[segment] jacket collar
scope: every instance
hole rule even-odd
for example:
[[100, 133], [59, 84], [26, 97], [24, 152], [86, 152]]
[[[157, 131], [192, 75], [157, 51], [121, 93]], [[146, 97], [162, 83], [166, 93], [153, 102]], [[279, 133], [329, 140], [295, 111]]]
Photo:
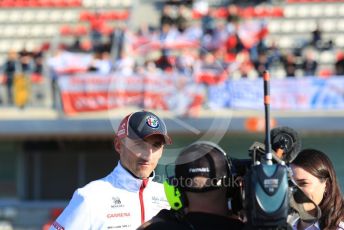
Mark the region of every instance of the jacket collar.
[[[320, 230], [319, 224], [320, 223], [316, 222], [306, 228], [305, 230]], [[297, 218], [297, 219], [293, 221], [292, 225], [292, 229], [295, 230], [297, 230], [297, 227], [300, 220], [300, 218]]]
[[[108, 178], [112, 183], [115, 187], [123, 189], [132, 192], [138, 192], [143, 182], [143, 180], [139, 178], [134, 177], [130, 172], [121, 165], [120, 160], [117, 165], [113, 171], [108, 177]], [[155, 175], [154, 171], [148, 179], [148, 181], [152, 181]]]

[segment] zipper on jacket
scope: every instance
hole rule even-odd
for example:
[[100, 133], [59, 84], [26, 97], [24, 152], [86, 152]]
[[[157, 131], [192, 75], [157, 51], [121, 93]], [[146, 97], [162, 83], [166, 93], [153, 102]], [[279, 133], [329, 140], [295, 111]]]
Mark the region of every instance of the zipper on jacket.
[[139, 196], [141, 211], [141, 223], [142, 225], [145, 221], [145, 211], [144, 207], [143, 192], [144, 190], [147, 185], [148, 181], [148, 179], [144, 179], [143, 178], [142, 183], [139, 190]]

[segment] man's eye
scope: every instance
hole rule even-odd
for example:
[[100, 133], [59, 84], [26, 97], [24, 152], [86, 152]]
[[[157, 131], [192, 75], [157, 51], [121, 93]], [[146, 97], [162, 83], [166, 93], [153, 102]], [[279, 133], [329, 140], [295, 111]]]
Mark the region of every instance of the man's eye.
[[145, 143], [143, 142], [139, 142], [135, 144], [136, 146], [141, 148], [145, 147]]
[[158, 148], [160, 148], [162, 145], [162, 143], [155, 143], [154, 142], [153, 147]]

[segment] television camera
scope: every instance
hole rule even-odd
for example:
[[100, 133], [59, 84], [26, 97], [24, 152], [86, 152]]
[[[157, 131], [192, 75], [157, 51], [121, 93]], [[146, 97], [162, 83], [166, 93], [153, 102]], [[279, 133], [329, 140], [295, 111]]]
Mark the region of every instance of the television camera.
[[[320, 218], [321, 214], [320, 208], [302, 192], [292, 178], [292, 171], [289, 165], [301, 150], [301, 142], [296, 131], [288, 127], [279, 127], [275, 128], [270, 131], [270, 110], [269, 73], [265, 72], [263, 76], [264, 82], [265, 131], [265, 143], [256, 142], [248, 149], [250, 159], [232, 159], [234, 175], [234, 185], [231, 202], [232, 210], [237, 214], [241, 213], [246, 220], [249, 229], [288, 229], [292, 227], [288, 223], [288, 217], [294, 212], [298, 213], [299, 217], [303, 220], [314, 222]], [[304, 211], [302, 203], [313, 203], [318, 211], [315, 217]]]

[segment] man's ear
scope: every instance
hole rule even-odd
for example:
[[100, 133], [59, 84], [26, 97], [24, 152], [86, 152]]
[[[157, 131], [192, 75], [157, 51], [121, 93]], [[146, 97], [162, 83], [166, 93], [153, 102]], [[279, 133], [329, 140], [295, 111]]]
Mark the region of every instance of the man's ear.
[[114, 140], [114, 146], [117, 153], [120, 154], [121, 146], [121, 140], [120, 139], [116, 137]]

